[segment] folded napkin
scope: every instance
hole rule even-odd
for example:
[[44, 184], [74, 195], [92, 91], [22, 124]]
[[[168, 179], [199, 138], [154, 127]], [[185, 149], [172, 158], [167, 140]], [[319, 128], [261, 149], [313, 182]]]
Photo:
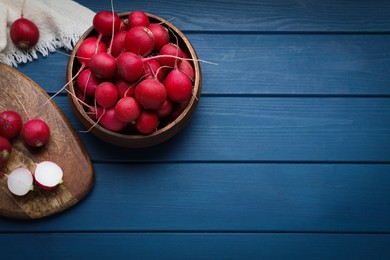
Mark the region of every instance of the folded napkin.
[[[0, 0], [0, 62], [16, 67], [20, 63], [25, 63], [38, 58], [37, 53], [38, 52], [45, 56], [59, 48], [64, 48], [72, 51], [75, 44], [80, 37], [92, 24], [93, 17], [95, 13], [89, 9], [71, 0]], [[19, 50], [12, 42], [9, 33], [9, 28], [13, 22], [21, 17], [22, 8], [23, 10], [23, 17], [32, 21], [36, 24], [40, 31], [40, 37], [37, 45], [29, 50]]]

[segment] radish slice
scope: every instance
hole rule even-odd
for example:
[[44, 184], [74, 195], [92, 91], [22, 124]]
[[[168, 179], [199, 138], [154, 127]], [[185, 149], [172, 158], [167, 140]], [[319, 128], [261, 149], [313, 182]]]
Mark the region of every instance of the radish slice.
[[32, 174], [29, 169], [28, 169], [24, 167], [19, 167], [15, 169], [8, 175], [7, 176], [7, 184], [10, 191], [14, 194], [18, 196], [22, 196], [27, 194], [30, 190], [33, 190], [33, 178]]
[[35, 181], [43, 188], [50, 189], [55, 188], [55, 187], [63, 182], [62, 177], [63, 179], [63, 172], [60, 166], [53, 162], [49, 161], [43, 161], [43, 162], [36, 164], [36, 168], [34, 174]]

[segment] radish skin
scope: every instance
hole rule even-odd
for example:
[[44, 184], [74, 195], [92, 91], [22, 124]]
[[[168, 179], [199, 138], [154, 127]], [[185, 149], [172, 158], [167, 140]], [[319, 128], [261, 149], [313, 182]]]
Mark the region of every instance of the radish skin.
[[117, 101], [119, 96], [117, 88], [113, 83], [109, 81], [105, 81], [105, 82], [100, 83], [97, 87], [95, 91], [95, 97], [97, 104], [98, 104], [104, 108], [106, 108], [114, 106]]
[[92, 56], [89, 63], [89, 67], [91, 71], [94, 75], [100, 79], [107, 80], [114, 78], [114, 77], [116, 73], [116, 60], [113, 56], [108, 53], [104, 52], [99, 52]]
[[110, 107], [112, 108], [106, 109], [106, 110], [102, 115], [99, 121], [102, 126], [111, 131], [117, 132], [122, 130], [126, 127], [126, 123], [118, 119], [115, 112], [115, 107]]
[[137, 81], [141, 76], [143, 72], [143, 62], [141, 58], [137, 55], [131, 52], [123, 52], [118, 56], [116, 60], [117, 62], [117, 71], [119, 76], [123, 79], [127, 81], [132, 82]]
[[136, 129], [141, 133], [144, 134], [149, 134], [155, 131], [157, 128], [159, 122], [157, 114], [154, 111], [150, 110], [142, 110], [135, 124]]
[[101, 11], [96, 14], [93, 19], [93, 25], [96, 30], [99, 34], [99, 37], [112, 35], [112, 32], [116, 33], [119, 29], [120, 25], [120, 20], [119, 15], [110, 11]]
[[133, 83], [130, 83], [121, 79], [119, 79], [115, 81], [115, 84], [118, 90], [119, 98], [122, 98], [126, 96], [131, 97], [135, 96], [134, 95], [135, 88], [137, 84], [137, 82]]
[[165, 66], [174, 67], [179, 64], [184, 57], [184, 53], [183, 52], [179, 47], [179, 46], [175, 44], [170, 42], [161, 48], [158, 56], [160, 56], [158, 60], [161, 66]]
[[152, 33], [147, 27], [140, 26], [136, 26], [136, 27], [131, 28], [127, 33], [124, 43], [124, 47], [126, 51], [134, 53], [141, 56], [145, 57], [151, 53], [153, 51], [155, 43], [154, 35]]
[[128, 26], [131, 28], [138, 26], [142, 26], [147, 27], [151, 24], [150, 23], [148, 16], [142, 11], [140, 10], [136, 10], [131, 12], [130, 12], [128, 16]]
[[40, 147], [44, 145], [49, 142], [50, 136], [50, 129], [46, 122], [40, 119], [30, 119], [23, 125], [22, 130], [22, 137], [26, 144], [30, 146], [35, 148]]
[[137, 86], [134, 94], [137, 101], [143, 108], [148, 109], [158, 109], [162, 106], [165, 101], [167, 97], [167, 91], [163, 84], [157, 80], [155, 79], [146, 79], [142, 81], [137, 85]]
[[6, 164], [10, 157], [12, 153], [12, 146], [9, 140], [1, 136], [0, 137], [0, 167], [4, 166]]
[[154, 36], [155, 42], [154, 51], [159, 51], [164, 45], [168, 44], [170, 39], [168, 31], [165, 27], [160, 24], [154, 23], [152, 24], [150, 24], [148, 28], [152, 33]]
[[119, 120], [124, 121], [122, 122], [128, 123], [132, 122], [137, 119], [140, 113], [141, 109], [137, 102], [136, 101], [133, 97], [127, 97], [127, 96], [120, 99], [115, 106], [115, 114]]
[[23, 123], [20, 114], [15, 111], [9, 110], [0, 113], [0, 136], [2, 136], [10, 140], [14, 138], [20, 133], [22, 126]]
[[30, 20], [22, 17], [18, 19], [13, 22], [10, 28], [10, 36], [12, 41], [18, 48], [23, 49], [28, 49], [34, 46], [35, 46], [39, 39], [40, 35], [40, 33], [38, 27]]
[[186, 102], [191, 97], [192, 91], [192, 83], [190, 79], [186, 74], [181, 71], [177, 69], [175, 69], [168, 74], [164, 82], [164, 86], [166, 87], [167, 94], [169, 99], [175, 102], [182, 103], [182, 102]]
[[76, 57], [80, 63], [81, 64], [85, 67], [88, 67], [89, 65], [90, 60], [93, 55], [100, 52], [104, 52], [107, 50], [107, 46], [102, 42], [98, 42], [98, 38], [90, 36], [92, 37], [90, 37], [86, 38], [81, 44], [78, 49], [76, 55]]
[[101, 80], [96, 77], [90, 70], [91, 69], [86, 69], [81, 72], [77, 78], [77, 85], [79, 90], [85, 95], [89, 97], [93, 97], [95, 94], [96, 87], [101, 83]]

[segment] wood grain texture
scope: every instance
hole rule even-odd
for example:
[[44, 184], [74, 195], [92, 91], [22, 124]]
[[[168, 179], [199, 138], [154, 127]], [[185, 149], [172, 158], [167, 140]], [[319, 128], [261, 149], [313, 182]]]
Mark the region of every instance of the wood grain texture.
[[0, 232], [108, 232], [112, 231], [123, 232], [195, 232], [203, 231], [218, 232], [288, 232], [367, 233], [390, 232], [390, 164], [284, 164], [226, 163], [164, 163], [141, 163], [129, 164], [95, 163], [96, 173], [96, 182], [94, 190], [82, 204], [52, 218], [34, 223], [0, 219]]
[[[205, 161], [228, 162], [232, 161], [257, 162], [293, 162], [390, 162], [390, 98], [337, 98], [305, 97], [301, 98], [235, 97], [206, 96], [201, 99], [197, 110], [188, 126], [179, 134], [165, 143], [146, 149], [125, 149], [106, 144], [89, 134], [79, 133], [80, 137], [86, 145], [94, 161], [116, 162], [153, 161], [165, 161], [169, 162], [182, 161]], [[72, 113], [69, 103], [65, 97], [59, 97], [56, 101], [63, 111], [68, 115], [70, 121], [76, 130], [86, 130]]]
[[[16, 234], [0, 235], [0, 244], [9, 249], [1, 255], [7, 259], [17, 259], [25, 257], [25, 252], [32, 252], [49, 241], [56, 241], [51, 246], [40, 252], [40, 257], [44, 259], [52, 258], [54, 255], [61, 258], [93, 258], [98, 257], [102, 259], [130, 259], [253, 259], [386, 259], [390, 257], [390, 251], [388, 247], [390, 240], [390, 234], [310, 234], [244, 233], [123, 233], [110, 233], [81, 233], [50, 234], [44, 233], [20, 235]], [[20, 251], [19, 244], [12, 241], [22, 241], [25, 249]]]
[[[254, 0], [239, 2], [231, 0], [217, 1], [182, 1], [176, 0], [170, 1], [146, 2], [139, 0], [130, 2], [124, 1], [116, 1], [115, 10], [122, 12], [140, 9], [160, 16], [168, 20], [174, 18], [175, 23], [183, 30], [199, 31], [203, 32], [212, 31], [254, 31], [258, 32], [279, 31], [297, 32], [304, 31], [342, 31], [377, 31], [388, 32], [390, 27], [388, 16], [390, 12], [390, 3], [385, 0], [364, 1], [332, 0], [325, 1], [317, 0], [299, 0], [295, 1], [285, 0], [275, 1], [271, 0], [261, 1]], [[79, 3], [89, 7], [94, 11], [110, 10], [110, 3], [102, 3], [91, 0], [78, 0]]]
[[[384, 34], [374, 35], [370, 34], [366, 35], [354, 34], [350, 35], [330, 34], [208, 34], [195, 34], [187, 33], [186, 35], [193, 45], [200, 59], [218, 63], [218, 65], [213, 65], [202, 63], [203, 88], [202, 93], [206, 95], [259, 95], [300, 96], [305, 95], [338, 96], [390, 95], [390, 48], [390, 35]], [[58, 91], [65, 83], [65, 74], [68, 57], [55, 52], [45, 59], [41, 58], [33, 63], [19, 66], [20, 71], [37, 80], [39, 85], [52, 94]], [[42, 77], [41, 70], [50, 71], [52, 77]]]
[[[34, 82], [16, 70], [0, 63], [1, 76], [0, 81], [0, 111], [13, 110], [21, 114], [24, 123], [30, 118], [39, 118], [47, 122], [51, 130], [50, 140], [45, 146], [38, 149], [31, 149], [26, 146], [20, 136], [12, 140], [13, 150], [10, 161], [0, 170], [6, 174], [16, 167], [25, 166], [33, 172], [36, 163], [46, 160], [53, 161], [60, 165], [64, 173], [64, 184], [59, 186], [58, 189], [48, 191], [37, 188], [26, 195], [21, 197], [15, 196], [8, 190], [6, 178], [2, 177], [0, 181], [0, 214], [12, 218], [42, 218], [62, 211], [74, 205], [89, 193], [94, 183], [93, 168], [86, 150], [60, 109], [51, 101], [47, 103], [49, 96]], [[23, 105], [26, 111], [24, 113]]]
[[[200, 58], [220, 63], [216, 65], [202, 64], [203, 81], [202, 96], [197, 110], [189, 125], [179, 134], [165, 144], [145, 149], [123, 149], [104, 143], [91, 135], [77, 132], [90, 153], [96, 172], [96, 182], [93, 190], [87, 198], [60, 214], [32, 222], [0, 217], [0, 243], [3, 256], [27, 257], [43, 244], [47, 249], [39, 254], [43, 257], [92, 258], [114, 258], [219, 259], [389, 259], [390, 209], [390, 70], [389, 36], [390, 26], [390, 2], [385, 0], [363, 1], [336, 0], [224, 1], [128, 1], [116, 0], [113, 7], [118, 11], [143, 10], [171, 20], [190, 40]], [[52, 95], [64, 85], [67, 57], [57, 53], [19, 67]], [[76, 130], [84, 130], [64, 94], [54, 99]], [[109, 1], [76, 0], [95, 11], [110, 10]], [[22, 241], [25, 250], [20, 250], [14, 240]]]

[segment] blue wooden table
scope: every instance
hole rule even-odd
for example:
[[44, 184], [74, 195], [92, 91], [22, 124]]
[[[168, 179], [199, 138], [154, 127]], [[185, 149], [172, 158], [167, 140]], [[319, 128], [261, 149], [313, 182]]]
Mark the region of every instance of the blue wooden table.
[[[390, 259], [390, 1], [307, 0], [295, 1], [284, 0], [242, 1], [116, 1], [113, 5], [118, 13], [138, 9], [169, 19], [187, 35], [201, 59], [219, 63], [217, 65], [201, 64], [203, 73], [203, 91], [198, 108], [189, 124], [179, 135], [164, 143], [150, 148], [134, 149], [116, 147], [103, 142], [91, 135], [78, 132], [90, 155], [94, 166], [96, 180], [92, 192], [76, 206], [57, 215], [33, 221], [0, 218], [0, 259], [19, 259], [23, 257], [82, 259], [93, 257], [100, 259], [319, 259]], [[35, 81], [51, 95], [65, 83], [65, 74], [68, 57], [57, 53], [17, 68]], [[66, 94], [62, 93], [54, 99], [76, 130], [85, 130], [71, 109]], [[95, 12], [111, 9], [108, 1], [78, 0]]]

